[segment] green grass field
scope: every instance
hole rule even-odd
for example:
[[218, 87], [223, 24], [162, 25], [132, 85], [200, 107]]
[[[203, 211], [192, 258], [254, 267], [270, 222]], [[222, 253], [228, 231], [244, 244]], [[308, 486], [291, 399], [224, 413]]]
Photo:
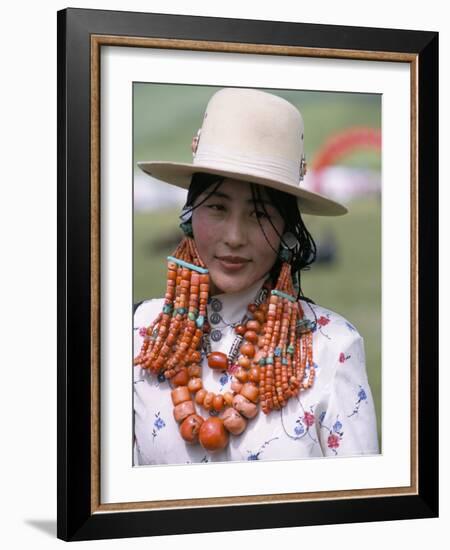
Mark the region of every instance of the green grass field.
[[[321, 240], [328, 234], [334, 235], [337, 254], [335, 263], [330, 264], [314, 263], [310, 270], [303, 273], [302, 286], [305, 295], [322, 305], [342, 315], [358, 328], [364, 339], [369, 380], [376, 406], [379, 431], [381, 436], [381, 226], [380, 203], [376, 198], [352, 201], [349, 214], [342, 217], [328, 218], [305, 216], [305, 223], [320, 247]], [[181, 236], [178, 226], [178, 211], [171, 210], [148, 213], [134, 213], [134, 297], [135, 303], [145, 298], [162, 296], [165, 290], [166, 258], [174, 249]]]

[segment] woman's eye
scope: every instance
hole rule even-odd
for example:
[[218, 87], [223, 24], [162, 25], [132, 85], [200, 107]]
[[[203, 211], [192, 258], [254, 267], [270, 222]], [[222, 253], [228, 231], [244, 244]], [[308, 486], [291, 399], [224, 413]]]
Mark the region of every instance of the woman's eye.
[[207, 205], [207, 208], [218, 211], [222, 211], [226, 209], [225, 208], [223, 205], [217, 204], [209, 204], [211, 205]]

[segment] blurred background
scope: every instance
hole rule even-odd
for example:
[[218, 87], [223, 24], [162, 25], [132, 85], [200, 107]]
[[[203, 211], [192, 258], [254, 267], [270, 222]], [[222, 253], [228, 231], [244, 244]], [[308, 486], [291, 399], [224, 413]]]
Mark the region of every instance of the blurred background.
[[[354, 325], [364, 338], [369, 381], [375, 401], [381, 449], [381, 137], [381, 95], [264, 89], [288, 100], [302, 112], [305, 126], [305, 151], [308, 169], [303, 185], [307, 188], [326, 195], [348, 206], [349, 214], [334, 218], [302, 215], [305, 223], [316, 242], [318, 250], [317, 260], [302, 276], [303, 293], [317, 303], [342, 315]], [[135, 303], [147, 298], [160, 297], [165, 293], [166, 258], [175, 248], [181, 237], [178, 217], [186, 195], [186, 191], [154, 179], [139, 170], [135, 163], [145, 160], [192, 162], [191, 141], [201, 124], [208, 99], [220, 88], [205, 86], [135, 83], [133, 90], [134, 227], [133, 252], [134, 285], [133, 294]]]

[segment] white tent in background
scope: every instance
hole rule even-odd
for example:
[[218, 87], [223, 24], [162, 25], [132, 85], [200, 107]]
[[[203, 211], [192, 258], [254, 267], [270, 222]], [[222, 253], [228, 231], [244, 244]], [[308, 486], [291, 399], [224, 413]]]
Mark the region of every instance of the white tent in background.
[[186, 190], [170, 185], [144, 173], [140, 170], [136, 170], [134, 174], [134, 207], [135, 211], [141, 211], [171, 208], [180, 208], [184, 205], [187, 193]]

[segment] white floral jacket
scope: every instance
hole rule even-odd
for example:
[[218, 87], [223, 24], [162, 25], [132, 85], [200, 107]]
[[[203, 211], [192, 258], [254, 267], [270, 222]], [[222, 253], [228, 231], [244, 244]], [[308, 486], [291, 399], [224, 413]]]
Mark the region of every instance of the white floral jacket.
[[[211, 453], [199, 445], [188, 444], [181, 438], [178, 425], [174, 418], [170, 383], [162, 377], [157, 377], [138, 366], [134, 368], [134, 465], [163, 464], [184, 464], [188, 463], [309, 458], [313, 457], [375, 454], [379, 453], [374, 405], [366, 374], [363, 339], [353, 325], [337, 314], [320, 306], [302, 302], [305, 315], [317, 324], [313, 334], [313, 358], [316, 370], [316, 377], [313, 387], [300, 393], [298, 398], [291, 398], [283, 409], [265, 414], [261, 412], [249, 422], [245, 431], [240, 436], [230, 436], [229, 445], [222, 451]], [[261, 280], [245, 291], [232, 294], [223, 294], [212, 297], [208, 305], [208, 318], [211, 329], [212, 350], [228, 353], [235, 337], [231, 324], [241, 320], [249, 303], [253, 301], [262, 285]], [[142, 345], [143, 331], [161, 311], [163, 299], [144, 301], [136, 310], [134, 318], [134, 355], [138, 354]], [[231, 387], [231, 375], [225, 371], [220, 373], [209, 368], [204, 357], [202, 372], [203, 385], [209, 392], [222, 393]], [[209, 413], [196, 404], [198, 414], [206, 418]]]

